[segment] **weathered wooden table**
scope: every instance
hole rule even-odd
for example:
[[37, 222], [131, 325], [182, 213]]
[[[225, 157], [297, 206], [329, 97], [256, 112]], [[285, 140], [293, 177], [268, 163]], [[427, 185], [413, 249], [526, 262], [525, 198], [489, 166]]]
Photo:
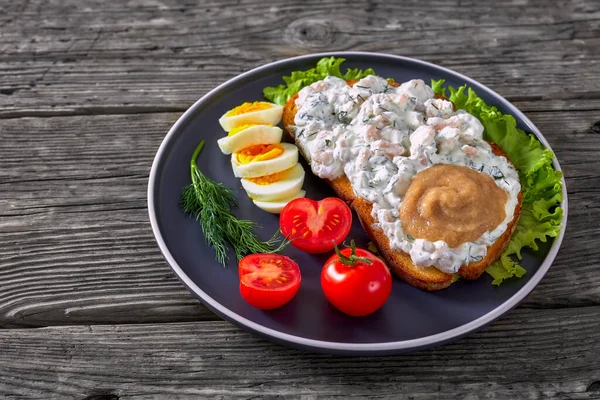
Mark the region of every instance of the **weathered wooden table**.
[[[423, 398], [600, 398], [600, 3], [595, 0], [559, 1], [408, 1], [396, 6], [393, 2], [370, 1], [360, 5], [329, 0], [297, 2], [251, 0], [199, 2], [168, 0], [95, 1], [91, 0], [1, 0], [0, 5], [0, 236], [0, 396], [12, 398], [187, 398], [357, 396]], [[454, 69], [488, 85], [520, 107], [547, 137], [564, 169], [571, 206], [567, 234], [558, 258], [545, 278], [523, 304], [486, 329], [460, 341], [430, 350], [396, 357], [350, 358], [304, 353], [265, 342], [215, 317], [186, 291], [162, 259], [149, 225], [146, 206], [147, 177], [156, 149], [171, 125], [186, 108], [217, 84], [258, 65], [295, 55], [332, 50], [376, 51], [415, 57]]]

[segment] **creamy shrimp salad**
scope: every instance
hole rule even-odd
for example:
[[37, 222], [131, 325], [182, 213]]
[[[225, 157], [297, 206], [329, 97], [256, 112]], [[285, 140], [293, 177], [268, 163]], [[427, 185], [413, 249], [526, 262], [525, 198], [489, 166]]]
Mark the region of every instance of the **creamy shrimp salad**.
[[[520, 187], [517, 172], [505, 158], [494, 155], [489, 144], [482, 139], [483, 127], [477, 118], [463, 110], [454, 111], [452, 102], [434, 98], [433, 90], [421, 80], [411, 80], [395, 88], [381, 77], [367, 76], [350, 88], [343, 79], [328, 77], [301, 90], [296, 101], [297, 111], [294, 130], [297, 145], [310, 163], [313, 173], [321, 178], [332, 179], [346, 175], [350, 181], [355, 194], [373, 203], [373, 218], [389, 239], [392, 249], [402, 250], [410, 255], [414, 264], [420, 266], [434, 266], [447, 273], [454, 273], [463, 265], [483, 259], [489, 246], [505, 232], [514, 214]], [[419, 172], [437, 164], [451, 164], [467, 167], [490, 176], [508, 195], [505, 205], [505, 219], [493, 230], [486, 232], [473, 242], [463, 243], [452, 249], [442, 240], [433, 242], [407, 234], [399, 217], [399, 209], [413, 177]]]

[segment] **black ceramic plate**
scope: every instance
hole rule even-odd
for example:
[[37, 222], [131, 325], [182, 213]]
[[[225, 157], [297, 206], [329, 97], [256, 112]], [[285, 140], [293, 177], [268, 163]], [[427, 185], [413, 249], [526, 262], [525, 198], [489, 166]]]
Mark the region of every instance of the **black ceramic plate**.
[[[198, 160], [199, 168], [209, 177], [237, 190], [240, 206], [236, 213], [240, 218], [256, 220], [263, 228], [258, 233], [265, 240], [278, 229], [278, 215], [269, 214], [257, 208], [245, 194], [238, 179], [233, 176], [229, 157], [219, 151], [216, 140], [225, 135], [217, 120], [223, 113], [245, 101], [262, 100], [262, 88], [282, 83], [281, 77], [295, 70], [312, 68], [321, 57], [333, 55], [347, 59], [342, 68], [372, 68], [381, 76], [394, 78], [398, 83], [418, 77], [428, 83], [433, 79], [445, 78], [447, 85], [458, 86], [468, 84], [487, 102], [514, 116], [520, 128], [533, 133], [548, 147], [548, 143], [539, 131], [521, 112], [492, 90], [469, 78], [444, 68], [418, 60], [382, 54], [346, 52], [304, 56], [272, 63], [242, 74], [212, 90], [185, 112], [168, 133], [158, 151], [151, 170], [148, 192], [148, 206], [152, 228], [164, 257], [180, 279], [206, 306], [225, 319], [243, 328], [273, 341], [299, 348], [339, 354], [390, 354], [419, 349], [453, 340], [488, 324], [514, 307], [538, 284], [557, 254], [566, 226], [567, 197], [565, 187], [563, 206], [565, 213], [562, 230], [558, 238], [542, 245], [538, 252], [525, 252], [522, 264], [527, 271], [526, 277], [505, 282], [499, 287], [492, 286], [490, 277], [485, 274], [479, 279], [471, 282], [461, 281], [444, 290], [426, 293], [394, 278], [392, 294], [384, 306], [372, 315], [358, 318], [346, 316], [329, 305], [320, 288], [320, 273], [323, 263], [329, 255], [309, 255], [289, 246], [284, 253], [297, 261], [302, 271], [302, 282], [299, 292], [291, 302], [276, 311], [262, 311], [249, 306], [240, 296], [236, 261], [233, 253], [226, 268], [217, 263], [212, 249], [205, 244], [200, 225], [182, 211], [178, 204], [181, 188], [189, 183], [189, 159], [199, 141], [206, 140], [206, 145]], [[307, 172], [304, 188], [311, 199], [318, 199], [334, 195], [332, 190], [320, 179]], [[366, 245], [367, 239], [356, 218], [350, 236], [361, 245]], [[554, 167], [560, 169], [556, 160]]]

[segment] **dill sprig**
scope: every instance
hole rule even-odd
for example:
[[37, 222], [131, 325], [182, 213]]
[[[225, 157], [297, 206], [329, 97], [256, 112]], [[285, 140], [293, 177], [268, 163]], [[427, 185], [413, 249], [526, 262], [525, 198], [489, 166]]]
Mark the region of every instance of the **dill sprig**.
[[201, 141], [195, 150], [190, 161], [190, 172], [192, 183], [182, 189], [180, 204], [185, 212], [194, 216], [201, 225], [206, 241], [214, 248], [217, 261], [224, 265], [228, 257], [227, 255], [228, 243], [232, 246], [238, 260], [248, 254], [259, 253], [279, 253], [289, 244], [288, 240], [282, 239], [279, 230], [268, 241], [261, 241], [254, 232], [257, 224], [249, 220], [241, 220], [231, 213], [231, 208], [239, 205], [235, 197], [234, 190], [212, 180], [205, 176], [198, 168], [196, 164], [197, 159], [204, 146], [205, 142]]

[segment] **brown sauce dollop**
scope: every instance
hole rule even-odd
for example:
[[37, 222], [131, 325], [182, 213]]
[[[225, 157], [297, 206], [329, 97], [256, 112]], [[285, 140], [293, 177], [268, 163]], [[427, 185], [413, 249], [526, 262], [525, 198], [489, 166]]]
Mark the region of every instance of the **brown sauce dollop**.
[[444, 164], [437, 164], [418, 173], [413, 179], [401, 204], [400, 217], [405, 232], [416, 238], [421, 238], [433, 242], [442, 240], [452, 248], [457, 247], [462, 243], [475, 241], [484, 233], [497, 227], [506, 217], [505, 206], [509, 195], [496, 184], [490, 176], [463, 166]]

